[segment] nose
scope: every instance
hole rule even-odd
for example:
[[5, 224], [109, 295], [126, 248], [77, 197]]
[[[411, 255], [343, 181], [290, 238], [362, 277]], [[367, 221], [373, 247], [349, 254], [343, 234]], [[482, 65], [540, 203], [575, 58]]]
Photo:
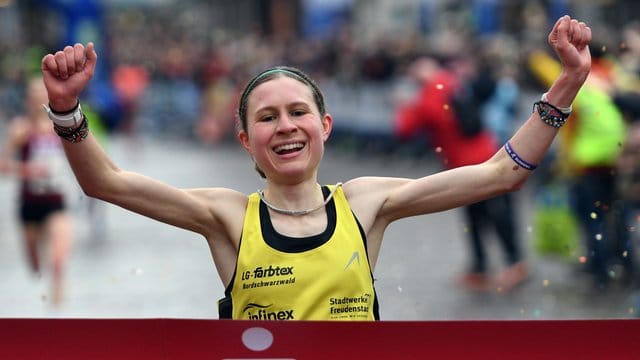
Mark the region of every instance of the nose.
[[278, 120], [277, 129], [278, 132], [291, 132], [296, 130], [297, 128], [293, 120], [289, 114], [286, 113], [279, 116]]

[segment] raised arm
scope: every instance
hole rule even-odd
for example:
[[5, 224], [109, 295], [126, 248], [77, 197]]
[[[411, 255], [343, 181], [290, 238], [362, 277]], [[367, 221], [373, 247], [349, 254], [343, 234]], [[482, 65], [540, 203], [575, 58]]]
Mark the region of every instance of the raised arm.
[[68, 161], [83, 191], [89, 196], [98, 198], [160, 221], [203, 234], [207, 238], [222, 234], [229, 235], [227, 221], [222, 213], [213, 210], [209, 203], [216, 203], [216, 208], [226, 208], [230, 214], [236, 214], [235, 207], [241, 206], [243, 195], [226, 189], [181, 190], [137, 173], [122, 170], [112, 162], [86, 127], [79, 105], [79, 97], [93, 76], [97, 59], [97, 55], [93, 44], [89, 43], [86, 47], [81, 44], [66, 47], [61, 51], [46, 55], [42, 61], [42, 72], [49, 99], [50, 116], [59, 135], [64, 138], [63, 144]]
[[[500, 174], [506, 174], [507, 184], [519, 187], [533, 172], [526, 170], [526, 164], [538, 164], [546, 153], [571, 109], [571, 105], [586, 80], [591, 68], [591, 57], [589, 49], [589, 44], [591, 40], [591, 30], [585, 23], [572, 19], [568, 16], [563, 16], [555, 24], [548, 36], [548, 41], [560, 60], [562, 67], [562, 71], [546, 93], [541, 96], [542, 104], [535, 107], [530, 117], [509, 141], [510, 149], [501, 149], [492, 160], [500, 170]], [[517, 168], [513, 167], [514, 162], [522, 165]], [[558, 110], [566, 114], [558, 114]]]

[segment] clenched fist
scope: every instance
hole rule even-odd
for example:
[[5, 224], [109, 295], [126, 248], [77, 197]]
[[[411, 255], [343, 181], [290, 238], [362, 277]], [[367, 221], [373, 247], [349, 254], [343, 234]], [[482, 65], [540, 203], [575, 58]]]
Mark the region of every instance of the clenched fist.
[[93, 76], [97, 59], [97, 55], [94, 47], [94, 43], [89, 42], [86, 47], [82, 44], [77, 43], [73, 46], [66, 46], [64, 49], [53, 54], [48, 54], [42, 58], [41, 69], [44, 83], [48, 93], [49, 104], [52, 110], [59, 112], [66, 112], [74, 108], [78, 101], [78, 97]]

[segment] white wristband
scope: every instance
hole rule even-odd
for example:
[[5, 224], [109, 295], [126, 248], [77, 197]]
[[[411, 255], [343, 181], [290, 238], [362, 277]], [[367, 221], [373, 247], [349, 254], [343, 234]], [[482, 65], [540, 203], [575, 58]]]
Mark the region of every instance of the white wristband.
[[62, 114], [54, 113], [48, 105], [42, 104], [50, 120], [51, 120], [56, 124], [63, 127], [75, 127], [81, 123], [84, 116], [80, 103], [78, 103], [77, 107], [73, 110], [71, 112]]
[[[571, 105], [568, 107], [559, 107], [554, 104], [551, 105], [553, 105], [565, 115], [567, 115], [571, 114], [572, 110], [572, 105]], [[541, 101], [546, 102], [548, 103], [548, 99], [547, 96], [548, 92], [545, 92], [541, 97]]]

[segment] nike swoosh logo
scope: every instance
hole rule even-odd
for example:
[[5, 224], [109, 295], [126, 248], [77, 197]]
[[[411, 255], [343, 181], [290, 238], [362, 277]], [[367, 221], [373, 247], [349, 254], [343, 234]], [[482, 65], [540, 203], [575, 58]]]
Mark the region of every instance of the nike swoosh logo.
[[344, 269], [345, 270], [355, 261], [357, 261], [358, 265], [360, 265], [360, 258], [359, 253], [358, 251], [354, 251], [350, 259], [346, 265]]

